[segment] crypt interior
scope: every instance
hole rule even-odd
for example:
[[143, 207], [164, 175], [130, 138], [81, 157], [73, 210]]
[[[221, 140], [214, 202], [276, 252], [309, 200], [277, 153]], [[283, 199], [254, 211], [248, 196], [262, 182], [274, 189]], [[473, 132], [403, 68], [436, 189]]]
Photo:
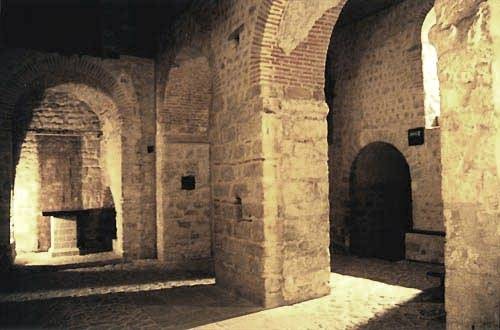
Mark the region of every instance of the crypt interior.
[[66, 328], [347, 329], [498, 329], [500, 318], [500, 1], [490, 0], [0, 0], [0, 328]]

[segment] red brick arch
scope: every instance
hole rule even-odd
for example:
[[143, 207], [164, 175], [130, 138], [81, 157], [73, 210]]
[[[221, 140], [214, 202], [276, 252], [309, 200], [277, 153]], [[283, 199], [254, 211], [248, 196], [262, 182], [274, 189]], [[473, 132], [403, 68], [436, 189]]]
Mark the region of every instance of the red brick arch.
[[[327, 10], [323, 14], [315, 23], [309, 32], [307, 37], [299, 43], [295, 49], [288, 55], [278, 46], [278, 32], [280, 24], [284, 18], [285, 10], [289, 0], [274, 0], [272, 1], [263, 1], [260, 5], [254, 30], [253, 42], [251, 50], [251, 80], [252, 84], [289, 86], [302, 89], [303, 96], [311, 95], [315, 99], [323, 101], [324, 76], [327, 52], [333, 30], [343, 8], [349, 0], [339, 0], [337, 4]], [[415, 15], [422, 24], [427, 14], [432, 8], [435, 0], [426, 0], [426, 6]], [[420, 40], [421, 29], [417, 28], [414, 32], [416, 40]], [[416, 55], [421, 62], [421, 55], [418, 51]]]
[[[108, 95], [115, 102], [120, 113], [124, 113], [130, 111], [136, 107], [135, 101], [132, 97], [128, 96], [125, 90], [113, 76], [98, 64], [91, 60], [84, 57], [65, 57], [57, 55], [49, 55], [42, 58], [38, 57], [33, 61], [27, 60], [21, 64], [20, 69], [12, 73], [11, 75], [0, 88], [0, 107], [2, 111], [8, 118], [12, 116], [16, 104], [21, 97], [28, 92], [40, 90], [67, 83], [75, 83], [84, 84]], [[118, 118], [124, 115], [117, 114]]]
[[251, 52], [252, 56], [251, 73], [252, 83], [264, 85], [277, 85], [293, 87], [302, 89], [304, 94], [323, 101], [324, 76], [327, 52], [333, 29], [347, 0], [339, 0], [338, 4], [325, 11], [315, 23], [305, 39], [301, 41], [295, 49], [288, 55], [278, 46], [278, 28], [284, 17], [285, 9], [289, 1], [275, 1], [263, 1], [257, 15]]

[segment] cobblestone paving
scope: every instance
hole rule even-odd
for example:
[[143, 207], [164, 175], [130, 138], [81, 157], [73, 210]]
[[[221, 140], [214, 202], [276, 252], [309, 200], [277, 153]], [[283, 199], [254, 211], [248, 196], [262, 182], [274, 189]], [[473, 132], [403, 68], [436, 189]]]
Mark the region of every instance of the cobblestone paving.
[[426, 272], [441, 267], [407, 262], [394, 263], [335, 255], [331, 280], [332, 292], [329, 296], [295, 305], [268, 310], [263, 310], [249, 302], [222, 291], [213, 284], [213, 279], [195, 274], [167, 274], [161, 264], [151, 261], [72, 269], [58, 268], [46, 268], [30, 270], [22, 269], [15, 270], [10, 277], [2, 280], [0, 304], [0, 328], [53, 328], [76, 329], [90, 328], [121, 329], [125, 328], [158, 329], [186, 329], [190, 328], [211, 329], [438, 329], [444, 329], [443, 304], [432, 295], [432, 287], [438, 286], [439, 280], [426, 277]]

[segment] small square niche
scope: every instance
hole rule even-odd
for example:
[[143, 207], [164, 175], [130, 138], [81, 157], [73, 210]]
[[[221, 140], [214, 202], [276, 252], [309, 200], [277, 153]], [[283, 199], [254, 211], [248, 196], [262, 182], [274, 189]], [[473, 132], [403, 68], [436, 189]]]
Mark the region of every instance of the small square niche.
[[196, 185], [195, 175], [189, 175], [187, 176], [182, 176], [181, 181], [181, 189], [184, 190], [194, 190]]

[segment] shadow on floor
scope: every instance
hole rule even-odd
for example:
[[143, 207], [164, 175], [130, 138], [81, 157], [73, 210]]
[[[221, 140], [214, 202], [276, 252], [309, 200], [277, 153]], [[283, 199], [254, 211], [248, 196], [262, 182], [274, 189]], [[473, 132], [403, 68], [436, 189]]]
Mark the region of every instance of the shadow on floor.
[[[339, 253], [336, 253], [331, 256], [331, 264], [332, 272], [344, 275], [367, 279], [391, 285], [401, 286], [423, 290], [439, 285], [439, 279], [428, 277], [426, 273], [430, 271], [437, 272], [444, 271], [444, 265], [413, 262], [404, 260], [395, 262], [371, 258], [362, 258]], [[401, 276], [395, 276], [396, 269]], [[377, 268], [376, 272], [372, 271]]]
[[374, 317], [365, 324], [358, 327], [359, 330], [384, 329], [416, 329], [415, 325], [418, 325], [418, 329], [427, 329], [440, 330], [446, 328], [446, 318], [444, 308], [444, 303], [442, 295], [442, 290], [439, 288], [432, 288], [424, 291], [413, 299], [392, 309]]
[[49, 266], [17, 266], [10, 271], [1, 275], [0, 282], [0, 293], [11, 293], [34, 292], [50, 290], [73, 289], [91, 288], [122, 285], [144, 284], [158, 282], [211, 278], [214, 275], [204, 272], [184, 272], [180, 273], [170, 272], [161, 266], [153, 267], [145, 267], [142, 269], [135, 267], [127, 269], [127, 265], [122, 263], [111, 265], [107, 264], [104, 268], [102, 263], [97, 264]]
[[124, 293], [100, 295], [77, 298], [62, 298], [24, 302], [0, 304], [0, 328], [41, 328], [54, 327], [67, 329], [76, 328], [148, 328], [185, 329], [208, 324], [256, 312], [262, 309], [245, 300], [230, 295], [212, 285], [197, 285], [161, 290], [130, 293]]

